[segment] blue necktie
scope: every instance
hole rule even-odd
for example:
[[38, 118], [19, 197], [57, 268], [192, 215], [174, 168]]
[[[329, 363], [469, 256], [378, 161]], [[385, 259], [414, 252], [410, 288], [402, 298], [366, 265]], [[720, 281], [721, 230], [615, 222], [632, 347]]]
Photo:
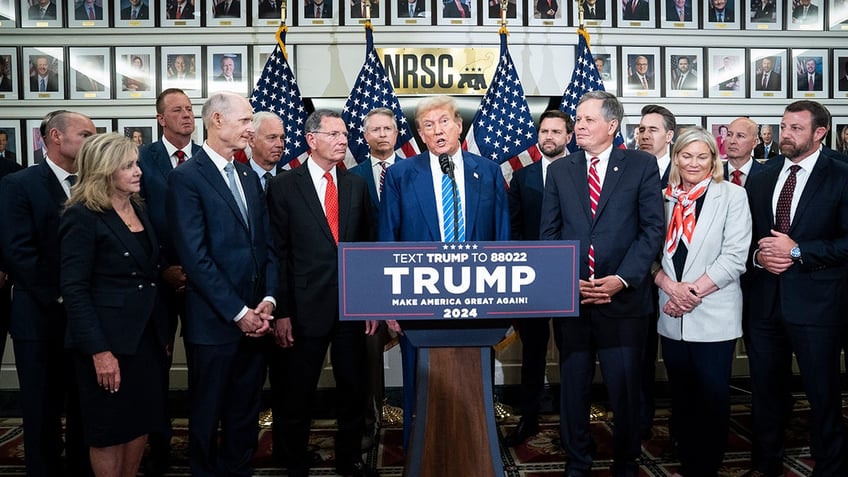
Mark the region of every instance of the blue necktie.
[[46, 91], [46, 80], [43, 78], [41, 78], [40, 81], [40, 86], [39, 91], [42, 92]]
[[248, 224], [247, 215], [247, 211], [245, 203], [243, 201], [238, 189], [234, 172], [234, 167], [232, 163], [228, 163], [224, 168], [225, 172], [226, 172], [230, 190], [246, 224]]
[[[464, 217], [461, 207], [461, 202], [454, 196], [454, 192], [450, 178], [447, 174], [443, 174], [442, 179], [442, 201], [444, 220], [444, 230], [445, 242], [465, 242], [465, 230]], [[458, 220], [455, 234], [454, 221], [454, 202], [456, 199], [456, 203]]]

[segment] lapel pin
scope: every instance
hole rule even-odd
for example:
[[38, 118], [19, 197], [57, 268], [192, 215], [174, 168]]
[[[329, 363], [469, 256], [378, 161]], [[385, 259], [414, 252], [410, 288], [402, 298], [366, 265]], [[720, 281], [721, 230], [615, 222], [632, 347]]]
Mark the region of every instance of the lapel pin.
[[246, 172], [242, 172], [243, 176], [246, 177], [247, 177], [247, 173]]
[[473, 175], [475, 179], [479, 179], [478, 173], [476, 172], [474, 172]]
[[614, 169], [613, 167], [614, 172], [617, 172], [619, 168], [617, 167], [619, 166], [614, 166]]

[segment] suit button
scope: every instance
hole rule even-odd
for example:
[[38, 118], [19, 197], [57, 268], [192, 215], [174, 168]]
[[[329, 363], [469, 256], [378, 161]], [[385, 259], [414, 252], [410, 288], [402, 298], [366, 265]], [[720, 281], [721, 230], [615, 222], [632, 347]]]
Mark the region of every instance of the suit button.
[[138, 287], [139, 290], [141, 290], [145, 287], [144, 286], [143, 284], [139, 284]]
[[130, 256], [129, 252], [124, 252], [123, 255], [124, 257], [128, 257]]
[[137, 277], [137, 272], [131, 272], [131, 276], [135, 277], [136, 275]]
[[150, 285], [152, 287], [156, 287], [156, 284], [153, 282], [151, 282]]

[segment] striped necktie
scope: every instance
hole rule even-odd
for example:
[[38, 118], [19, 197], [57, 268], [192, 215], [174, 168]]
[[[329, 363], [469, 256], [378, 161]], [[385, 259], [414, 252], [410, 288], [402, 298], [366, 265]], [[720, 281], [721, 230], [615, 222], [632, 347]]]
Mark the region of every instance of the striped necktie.
[[[455, 197], [452, 182], [447, 174], [443, 174], [442, 179], [442, 200], [444, 223], [444, 232], [445, 242], [465, 242], [465, 231], [464, 216], [462, 211], [461, 202]], [[454, 203], [456, 203], [456, 225], [454, 222]]]
[[333, 177], [329, 171], [324, 173], [324, 178], [327, 180], [327, 184], [325, 192], [325, 212], [332, 235], [336, 244], [338, 244], [339, 240], [338, 194], [336, 186], [333, 181]]
[[[590, 200], [590, 206], [593, 220], [594, 220], [601, 192], [601, 185], [597, 169], [597, 165], [600, 161], [598, 157], [592, 157], [589, 170], [588, 179], [588, 185]], [[590, 242], [588, 257], [589, 276], [594, 277], [595, 266], [594, 247]]]
[[244, 220], [245, 224], [248, 224], [247, 211], [246, 206], [238, 189], [233, 165], [230, 161], [224, 168], [225, 172], [226, 172], [230, 190]]

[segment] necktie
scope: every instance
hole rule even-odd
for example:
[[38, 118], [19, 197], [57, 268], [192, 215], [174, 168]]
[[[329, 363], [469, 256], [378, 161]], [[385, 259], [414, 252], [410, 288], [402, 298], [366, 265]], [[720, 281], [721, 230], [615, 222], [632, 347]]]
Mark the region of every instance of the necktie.
[[315, 6], [315, 10], [314, 17], [317, 18], [321, 18], [321, 7], [317, 5]]
[[132, 10], [131, 19], [137, 19], [137, 10], [133, 9], [135, 10]]
[[384, 185], [387, 166], [386, 162], [384, 161], [380, 161], [379, 163], [381, 167], [380, 177], [379, 180], [379, 184], [378, 197], [381, 197]]
[[718, 22], [724, 22], [724, 13], [722, 12], [718, 14]]
[[642, 88], [646, 90], [648, 89], [648, 85], [644, 76], [640, 76]]
[[455, 0], [455, 3], [458, 11], [461, 18], [465, 18], [465, 12], [462, 6], [462, 4], [460, 0]]
[[635, 12], [638, 0], [632, 0], [631, 5], [631, 13], [634, 13], [635, 15]]
[[338, 221], [338, 196], [337, 189], [333, 181], [332, 176], [329, 171], [324, 173], [324, 177], [327, 181], [327, 184], [325, 192], [325, 211], [328, 223], [335, 242], [337, 245], [339, 240]]
[[797, 165], [793, 165], [789, 167], [790, 172], [779, 195], [776, 209], [775, 220], [775, 227], [779, 232], [788, 233], [790, 226], [790, 216], [792, 200], [796, 183], [796, 173], [801, 167]]
[[178, 5], [176, 15], [176, 19], [180, 19], [181, 17], [182, 7], [183, 9], [182, 5]]
[[246, 206], [239, 192], [234, 171], [234, 165], [230, 162], [224, 167], [224, 171], [226, 172], [230, 190], [237, 205], [240, 211], [245, 224], [248, 224]]
[[67, 176], [66, 179], [70, 186], [72, 187], [76, 184], [78, 176], [75, 174], [71, 174]]
[[92, 8], [88, 8], [88, 16], [89, 20], [93, 20], [95, 19], [94, 12]]
[[[588, 179], [588, 185], [590, 200], [590, 206], [592, 214], [592, 219], [594, 220], [601, 191], [601, 186], [599, 176], [597, 170], [597, 165], [600, 160], [596, 157], [592, 157], [589, 170]], [[590, 277], [594, 277], [594, 268], [595, 264], [594, 257], [594, 246], [590, 243], [588, 255], [588, 259], [589, 273]]]
[[765, 145], [764, 148], [764, 157], [767, 158], [770, 150], [770, 145]]
[[685, 75], [681, 75], [681, 76], [678, 83], [678, 89], [683, 89], [683, 86]]
[[413, 4], [409, 5], [409, 17], [411, 18], [415, 16], [414, 13], [415, 6], [416, 5]]
[[42, 7], [40, 13], [40, 18], [43, 19], [44, 19], [46, 15], [47, 9], [46, 7]]
[[762, 88], [765, 89], [768, 82], [768, 73], [766, 73], [763, 75], [762, 84]]
[[590, 7], [589, 12], [590, 16], [593, 17], [595, 16], [595, 12], [594, 7]]
[[741, 179], [742, 172], [739, 170], [734, 170], [731, 174], [732, 176], [731, 183], [741, 186], [742, 186]]
[[679, 19], [681, 22], [685, 21], [684, 11], [682, 10], [678, 10], [679, 18]]
[[46, 80], [43, 78], [41, 78], [40, 81], [39, 91], [41, 92], [45, 92], [46, 90]]
[[174, 155], [177, 159], [177, 166], [182, 165], [186, 160], [186, 156], [185, 152], [181, 150], [176, 150], [178, 151], [175, 151]]
[[263, 182], [263, 190], [267, 192], [270, 180], [274, 177], [273, 176], [269, 171], [266, 171], [263, 176], [264, 181]]
[[[453, 188], [449, 175], [445, 174], [442, 177], [442, 199], [444, 222], [444, 230], [445, 242], [452, 242], [456, 241], [461, 242], [465, 242], [465, 232], [464, 217], [461, 206], [461, 202], [455, 197]], [[456, 203], [456, 227], [454, 223], [454, 203]]]
[[814, 80], [812, 75], [808, 75], [808, 89], [809, 91], [813, 91], [814, 87]]

